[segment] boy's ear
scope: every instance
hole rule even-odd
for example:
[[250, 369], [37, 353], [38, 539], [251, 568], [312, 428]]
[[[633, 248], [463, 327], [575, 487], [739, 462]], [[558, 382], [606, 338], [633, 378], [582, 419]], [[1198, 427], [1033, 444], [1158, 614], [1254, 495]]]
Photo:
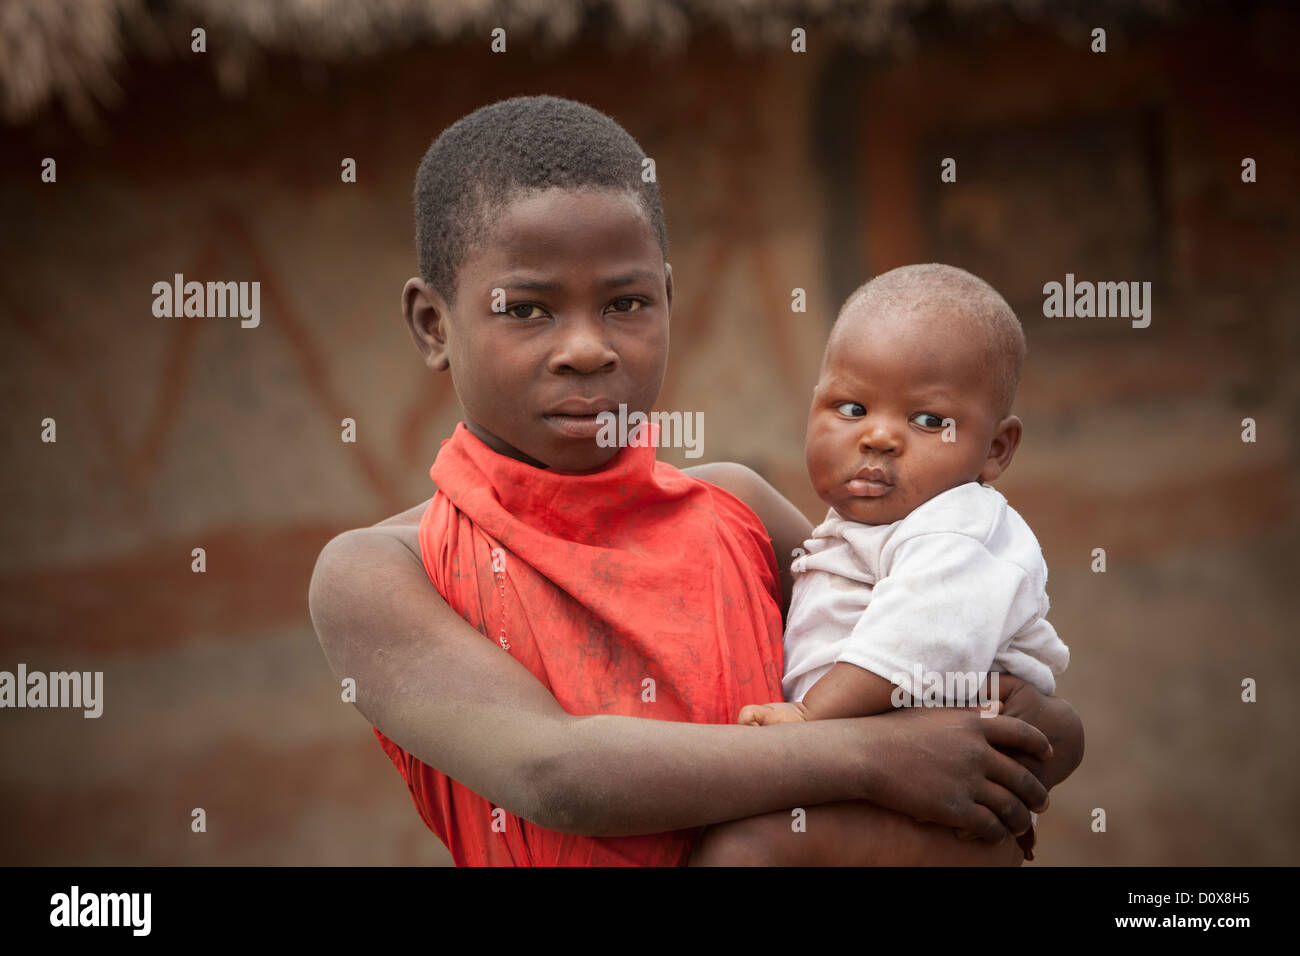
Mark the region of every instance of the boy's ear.
[[449, 357], [446, 338], [449, 309], [439, 293], [428, 285], [422, 278], [415, 277], [408, 280], [403, 289], [402, 302], [403, 313], [414, 342], [425, 358], [426, 366], [435, 371], [445, 371], [449, 366]]
[[672, 269], [670, 264], [665, 261], [666, 296], [668, 309], [671, 310], [673, 294]]
[[980, 474], [979, 479], [981, 483], [992, 481], [1004, 473], [1009, 466], [1022, 438], [1023, 427], [1020, 419], [1013, 415], [1005, 418], [999, 423], [992, 440], [988, 457]]

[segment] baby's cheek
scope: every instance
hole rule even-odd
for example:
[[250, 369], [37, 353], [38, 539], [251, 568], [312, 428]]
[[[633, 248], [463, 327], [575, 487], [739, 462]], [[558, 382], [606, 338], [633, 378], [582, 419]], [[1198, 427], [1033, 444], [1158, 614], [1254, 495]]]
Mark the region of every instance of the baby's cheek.
[[846, 467], [843, 461], [828, 458], [823, 461], [818, 469], [810, 472], [810, 479], [815, 489], [823, 496], [842, 497], [846, 495], [844, 484]]
[[942, 490], [934, 474], [910, 472], [897, 477], [895, 487], [895, 501], [891, 502], [894, 509], [900, 511], [900, 517], [906, 515]]
[[827, 440], [825, 435], [814, 428], [809, 435], [806, 447], [806, 461], [809, 474], [815, 486], [824, 487], [828, 482], [828, 476], [835, 471], [834, 464], [835, 456], [832, 444]]

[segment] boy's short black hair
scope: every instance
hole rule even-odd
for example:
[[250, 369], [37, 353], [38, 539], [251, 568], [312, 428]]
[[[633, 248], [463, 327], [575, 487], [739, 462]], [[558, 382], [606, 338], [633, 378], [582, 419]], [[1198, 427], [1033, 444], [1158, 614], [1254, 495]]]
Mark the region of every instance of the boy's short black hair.
[[449, 302], [454, 302], [458, 271], [472, 247], [490, 224], [490, 216], [523, 192], [552, 187], [602, 187], [623, 189], [636, 194], [666, 260], [668, 255], [666, 226], [657, 182], [642, 180], [644, 152], [631, 135], [609, 116], [576, 101], [546, 95], [507, 99], [478, 109], [452, 124], [434, 140], [418, 168], [414, 196], [417, 251], [422, 278]]

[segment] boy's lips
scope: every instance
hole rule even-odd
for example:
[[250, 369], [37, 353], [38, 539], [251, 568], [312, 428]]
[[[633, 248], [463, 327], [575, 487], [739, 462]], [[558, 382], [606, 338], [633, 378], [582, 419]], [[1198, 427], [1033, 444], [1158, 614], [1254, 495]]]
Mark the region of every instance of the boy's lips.
[[618, 403], [602, 397], [588, 399], [575, 397], [564, 401], [549, 410], [545, 415], [550, 416], [584, 417], [597, 414], [602, 411], [617, 411]]
[[603, 398], [593, 399], [580, 399], [574, 398], [561, 403], [543, 416], [544, 420], [568, 437], [588, 439], [595, 438], [605, 425], [598, 416], [603, 412], [616, 413], [617, 404]]
[[862, 469], [852, 478], [846, 482], [846, 486], [853, 495], [861, 497], [880, 497], [893, 490], [893, 483], [883, 469], [868, 467]]
[[573, 438], [588, 439], [595, 438], [605, 426], [604, 422], [595, 414], [582, 416], [572, 415], [549, 414], [544, 416], [544, 420], [565, 435]]

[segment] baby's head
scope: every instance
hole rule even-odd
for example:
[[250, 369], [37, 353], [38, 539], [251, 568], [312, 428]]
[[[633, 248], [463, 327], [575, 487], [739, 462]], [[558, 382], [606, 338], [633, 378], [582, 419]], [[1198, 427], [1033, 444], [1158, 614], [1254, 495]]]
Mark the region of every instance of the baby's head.
[[869, 524], [891, 524], [940, 493], [964, 483], [993, 481], [1008, 467], [1022, 437], [1021, 421], [1010, 413], [1026, 350], [1021, 324], [1004, 299], [987, 283], [962, 269], [940, 264], [904, 266], [876, 277], [853, 293], [842, 307], [828, 342], [810, 413], [806, 442], [808, 472], [819, 496], [845, 518]]

